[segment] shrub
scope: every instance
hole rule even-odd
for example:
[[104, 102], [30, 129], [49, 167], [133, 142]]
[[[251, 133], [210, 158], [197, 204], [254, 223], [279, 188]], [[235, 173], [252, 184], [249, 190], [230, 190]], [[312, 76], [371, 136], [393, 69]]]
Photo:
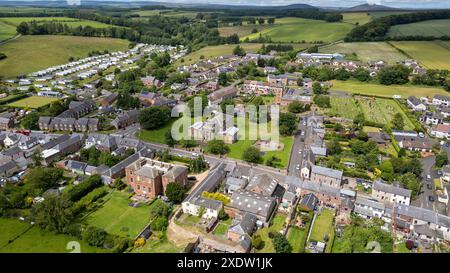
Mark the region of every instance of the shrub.
[[69, 199], [69, 200], [73, 201], [77, 201], [81, 199], [84, 196], [96, 188], [101, 186], [103, 183], [100, 175], [96, 174], [96, 175], [91, 176], [79, 184], [71, 188], [65, 193]]
[[89, 245], [93, 246], [102, 247], [105, 242], [107, 235], [106, 231], [105, 230], [96, 227], [90, 226], [83, 232], [83, 240], [85, 240]]
[[162, 231], [166, 230], [166, 229], [168, 225], [168, 218], [164, 216], [158, 216], [151, 224], [150, 226], [152, 230], [158, 231]]
[[137, 239], [134, 243], [134, 247], [138, 248], [143, 246], [143, 244], [144, 246], [146, 242], [145, 238], [140, 237], [140, 238]]

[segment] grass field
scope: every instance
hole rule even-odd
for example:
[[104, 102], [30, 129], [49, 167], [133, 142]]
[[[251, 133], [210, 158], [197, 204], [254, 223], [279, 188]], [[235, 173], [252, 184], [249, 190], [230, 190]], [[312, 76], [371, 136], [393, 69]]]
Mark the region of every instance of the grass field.
[[102, 207], [87, 217], [86, 221], [88, 224], [102, 228], [109, 233], [133, 239], [149, 222], [150, 213], [150, 206], [146, 205], [136, 208], [129, 206], [130, 200], [127, 193], [123, 192], [114, 191], [104, 199], [110, 198]]
[[22, 22], [27, 22], [36, 21], [37, 23], [41, 23], [53, 21], [56, 22], [60, 22], [64, 24], [68, 24], [70, 26], [75, 27], [80, 25], [85, 26], [89, 25], [90, 26], [97, 28], [101, 28], [110, 27], [111, 25], [106, 24], [99, 22], [86, 20], [82, 20], [73, 18], [65, 17], [5, 17], [0, 19], [0, 21], [16, 26], [17, 26]]
[[224, 221], [221, 221], [217, 224], [212, 233], [215, 235], [222, 236], [226, 234], [231, 224], [232, 220], [231, 218], [228, 219]]
[[[104, 252], [104, 250], [90, 246], [86, 243], [71, 236], [60, 234], [55, 234], [48, 231], [41, 230], [39, 227], [35, 226], [26, 231], [30, 226], [28, 223], [22, 222], [15, 219], [10, 219], [0, 218], [0, 224], [1, 228], [0, 237], [0, 253], [67, 253], [71, 251], [66, 248], [67, 244], [72, 241], [76, 241], [80, 243], [81, 251], [85, 253]], [[16, 238], [18, 235], [19, 237], [11, 243], [7, 244], [9, 240]]]
[[442, 20], [430, 20], [424, 21], [408, 24], [395, 25], [389, 28], [387, 35], [390, 37], [407, 36], [416, 36], [414, 35], [439, 37], [446, 36], [450, 36], [450, 19], [444, 19]]
[[259, 32], [245, 36], [241, 39], [249, 38], [250, 40], [258, 38], [260, 34], [269, 37], [275, 42], [298, 42], [302, 41], [311, 42], [321, 41], [326, 42], [336, 41], [341, 39], [355, 26], [348, 23], [329, 23], [325, 21], [305, 19], [301, 18], [291, 18], [281, 18], [276, 20], [274, 25]]
[[256, 231], [254, 235], [260, 235], [262, 240], [264, 243], [264, 247], [260, 250], [258, 250], [258, 252], [265, 253], [275, 253], [275, 250], [272, 241], [269, 237], [269, 232], [271, 232], [276, 233], [281, 231], [283, 227], [286, 220], [286, 216], [281, 214], [276, 214], [274, 218], [271, 226], [262, 228]]
[[352, 97], [340, 97], [332, 96], [330, 97], [331, 105], [331, 109], [326, 113], [329, 115], [333, 116], [337, 116], [345, 118], [352, 119], [358, 114], [360, 113], [360, 110], [355, 103]]
[[16, 27], [10, 24], [0, 21], [0, 41], [3, 41], [10, 38], [14, 37], [16, 34]]
[[184, 17], [191, 18], [195, 18], [197, 14], [197, 12], [193, 11], [186, 11], [168, 10], [141, 10], [143, 11], [138, 11], [133, 14], [138, 14], [139, 16], [144, 17], [159, 15], [166, 16]]
[[343, 22], [349, 23], [352, 24], [357, 24], [362, 25], [367, 23], [371, 21], [372, 19], [372, 17], [365, 12], [351, 12], [347, 13], [343, 13]]
[[427, 96], [431, 97], [437, 94], [442, 95], [449, 95], [446, 91], [440, 88], [428, 87], [417, 86], [411, 85], [389, 85], [389, 86], [373, 83], [366, 83], [355, 81], [348, 80], [350, 81], [332, 81], [332, 90], [338, 90], [345, 91], [351, 93], [356, 93], [364, 95], [373, 95], [386, 97], [390, 98], [394, 95], [400, 95], [405, 99], [411, 96], [415, 96], [419, 97], [423, 96]]
[[375, 12], [370, 12], [369, 14], [373, 19], [377, 19], [378, 18], [392, 15], [403, 14], [410, 13], [407, 11], [373, 11]]
[[134, 249], [133, 248], [132, 253], [181, 253], [183, 249], [183, 248], [177, 246], [168, 241], [166, 237], [159, 232], [156, 232], [152, 234], [152, 235], [147, 241], [145, 245], [139, 248]]
[[357, 55], [358, 59], [364, 62], [383, 60], [389, 63], [395, 63], [409, 58], [403, 54], [389, 44], [384, 42], [368, 42], [360, 43], [356, 42], [354, 43], [341, 43], [333, 44], [326, 46], [320, 48], [319, 51], [323, 53], [334, 53], [351, 54], [355, 53]]
[[44, 35], [40, 36], [23, 36], [10, 42], [0, 45], [0, 52], [5, 53], [8, 57], [0, 62], [0, 75], [7, 78], [25, 74], [51, 66], [66, 63], [68, 62], [69, 57], [87, 57], [88, 53], [94, 50], [104, 50], [115, 51], [127, 49], [129, 42], [125, 40], [118, 39], [87, 37], [61, 36]]
[[288, 232], [287, 237], [287, 238], [289, 242], [292, 247], [292, 252], [295, 253], [303, 253], [305, 249], [305, 246], [308, 229], [306, 228], [300, 229], [302, 228], [295, 227], [291, 227]]
[[333, 211], [329, 209], [323, 209], [321, 213], [316, 218], [314, 222], [310, 236], [310, 241], [322, 241], [324, 240], [324, 236], [326, 235], [330, 236], [332, 233], [333, 227], [334, 211]]
[[24, 98], [9, 104], [7, 106], [11, 107], [24, 108], [28, 108], [35, 109], [52, 103], [53, 102], [60, 100], [56, 98], [47, 97], [33, 96], [30, 97]]
[[394, 46], [403, 51], [414, 59], [419, 61], [423, 65], [427, 68], [432, 69], [450, 69], [450, 42], [430, 41], [401, 41], [397, 42], [391, 42]]
[[262, 31], [266, 29], [270, 28], [273, 26], [266, 24], [262, 25], [250, 24], [252, 25], [246, 24], [241, 25], [243, 26], [223, 26], [218, 28], [220, 35], [225, 37], [233, 34], [237, 34], [240, 37], [244, 37], [248, 35], [252, 34], [252, 30], [255, 29], [258, 31]]
[[164, 126], [156, 130], [141, 130], [137, 132], [136, 136], [143, 141], [161, 143], [165, 143], [165, 133], [170, 130], [175, 119], [170, 122]]
[[400, 107], [394, 100], [390, 99], [371, 98], [363, 97], [359, 97], [358, 100], [366, 119], [377, 123], [386, 124], [390, 124], [395, 114], [399, 113], [402, 115], [405, 122], [405, 126], [404, 129], [409, 130], [413, 130], [415, 127]]

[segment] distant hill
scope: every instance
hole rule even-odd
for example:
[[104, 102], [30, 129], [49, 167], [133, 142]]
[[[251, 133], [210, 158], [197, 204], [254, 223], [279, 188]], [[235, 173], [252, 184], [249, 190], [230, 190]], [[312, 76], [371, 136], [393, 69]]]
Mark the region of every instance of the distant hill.
[[382, 5], [378, 5], [374, 4], [373, 5], [369, 4], [361, 4], [363, 5], [359, 5], [346, 9], [345, 10], [345, 11], [356, 12], [360, 12], [379, 11], [394, 11], [399, 10], [395, 8]]

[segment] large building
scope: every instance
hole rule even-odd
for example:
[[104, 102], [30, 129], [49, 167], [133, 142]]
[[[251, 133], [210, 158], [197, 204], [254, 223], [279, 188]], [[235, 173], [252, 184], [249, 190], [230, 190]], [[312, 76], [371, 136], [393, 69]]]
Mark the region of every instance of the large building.
[[126, 180], [128, 185], [132, 188], [136, 194], [147, 199], [152, 199], [165, 193], [167, 185], [171, 183], [178, 183], [183, 186], [185, 186], [187, 179], [188, 169], [187, 167], [158, 161], [144, 157], [140, 157], [140, 158], [125, 168]]
[[315, 183], [328, 185], [334, 187], [340, 187], [342, 182], [343, 172], [339, 170], [332, 169], [324, 167], [313, 165], [311, 169], [311, 171], [310, 180]]

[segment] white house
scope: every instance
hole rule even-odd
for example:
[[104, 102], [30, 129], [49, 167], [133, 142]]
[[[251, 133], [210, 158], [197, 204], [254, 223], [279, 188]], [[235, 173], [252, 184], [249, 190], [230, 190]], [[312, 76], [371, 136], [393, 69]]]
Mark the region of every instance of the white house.
[[411, 194], [411, 190], [398, 187], [397, 186], [385, 183], [380, 180], [378, 180], [373, 183], [372, 192], [372, 197], [376, 199], [381, 202], [390, 203], [394, 203], [408, 205], [410, 204]]
[[219, 212], [223, 207], [223, 203], [219, 201], [205, 198], [201, 197], [195, 197], [191, 199], [182, 203], [183, 212], [191, 215], [200, 216], [201, 210], [203, 207], [203, 212], [201, 216], [203, 218], [210, 219], [214, 218], [218, 218]]
[[422, 102], [416, 97], [415, 96], [411, 96], [407, 99], [407, 103], [409, 107], [415, 111], [425, 111], [426, 109], [426, 105]]
[[450, 97], [441, 95], [435, 95], [432, 100], [432, 104], [440, 106], [446, 106], [446, 107], [450, 106]]
[[431, 135], [437, 137], [437, 138], [448, 139], [450, 138], [450, 125], [446, 124], [439, 124], [431, 130]]

